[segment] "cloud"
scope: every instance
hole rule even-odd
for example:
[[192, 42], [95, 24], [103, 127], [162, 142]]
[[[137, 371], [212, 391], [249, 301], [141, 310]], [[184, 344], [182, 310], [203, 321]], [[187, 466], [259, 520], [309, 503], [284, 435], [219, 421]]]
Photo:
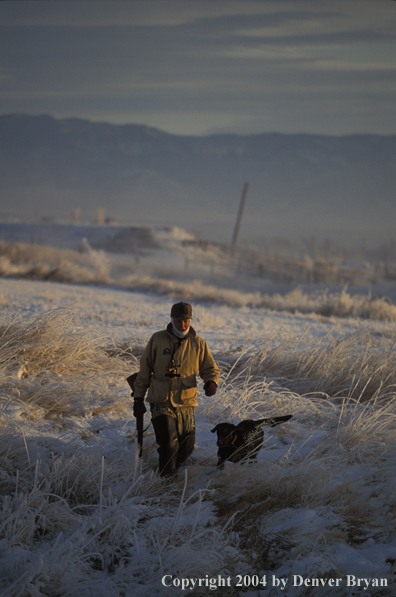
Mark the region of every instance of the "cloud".
[[394, 6], [387, 0], [356, 0], [134, 0], [130, 1], [120, 0], [94, 0], [65, 0], [59, 1], [35, 0], [1, 1], [0, 24], [10, 26], [50, 26], [95, 27], [122, 26], [147, 27], [169, 27], [194, 23], [203, 19], [214, 20], [220, 17], [257, 17], [264, 16], [272, 20], [273, 25], [267, 26], [251, 27], [243, 33], [254, 36], [298, 35], [315, 31], [348, 31], [356, 29], [372, 29], [374, 14], [376, 23], [382, 31], [386, 28], [393, 34], [392, 20], [394, 16]]
[[[155, 27], [174, 26], [195, 22], [200, 19], [230, 16], [269, 14], [277, 9], [282, 0], [271, 1], [261, 0], [212, 0], [208, 1], [196, 0], [135, 0], [131, 1], [119, 0], [97, 0], [93, 1], [87, 0], [51, 2], [38, 0], [18, 0], [18, 2], [4, 2], [1, 11], [1, 24], [14, 26], [21, 25], [56, 25], [82, 27], [125, 26]], [[292, 5], [290, 2], [282, 2], [286, 6]]]
[[[396, 15], [394, 2], [355, 0], [147, 0], [92, 2], [78, 1], [46, 2], [36, 1], [0, 2], [0, 80], [8, 79], [0, 99], [0, 113], [20, 111], [108, 120], [112, 122], [140, 122], [154, 127], [166, 123], [167, 131], [200, 135], [216, 128], [238, 132], [261, 132], [265, 130], [321, 132], [390, 132], [388, 124], [395, 121], [389, 105], [396, 100], [394, 83], [396, 64], [394, 53]], [[354, 100], [356, 106], [365, 104], [365, 111], [351, 108]], [[369, 107], [374, 93], [376, 103]]]

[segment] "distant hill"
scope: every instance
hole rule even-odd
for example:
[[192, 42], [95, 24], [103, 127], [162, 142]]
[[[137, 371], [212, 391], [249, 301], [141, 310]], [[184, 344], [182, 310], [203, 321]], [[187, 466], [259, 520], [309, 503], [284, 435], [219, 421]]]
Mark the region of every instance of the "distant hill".
[[81, 209], [81, 219], [93, 219], [96, 209], [102, 208], [107, 216], [123, 224], [157, 226], [182, 226], [212, 240], [231, 239], [243, 183], [249, 181], [249, 189], [240, 236], [244, 238], [279, 236], [283, 237], [312, 236], [333, 238], [337, 241], [362, 238], [379, 241], [391, 239], [396, 213], [396, 136], [357, 135], [341, 137], [297, 134], [221, 135], [190, 137], [172, 135], [141, 125], [115, 125], [78, 119], [57, 119], [46, 116], [15, 115], [0, 115], [0, 217], [71, 219], [74, 209]]

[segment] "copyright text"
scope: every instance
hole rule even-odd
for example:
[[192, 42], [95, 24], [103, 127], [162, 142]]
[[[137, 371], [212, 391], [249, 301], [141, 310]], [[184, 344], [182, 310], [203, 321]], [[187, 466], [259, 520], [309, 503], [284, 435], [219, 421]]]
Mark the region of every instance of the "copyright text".
[[282, 591], [291, 586], [296, 587], [304, 586], [309, 587], [338, 587], [342, 586], [351, 587], [361, 587], [364, 591], [371, 587], [388, 587], [388, 579], [384, 578], [361, 578], [354, 575], [347, 575], [343, 578], [331, 577], [320, 578], [316, 577], [304, 577], [300, 575], [293, 575], [290, 577], [278, 577], [275, 575], [237, 575], [233, 577], [219, 575], [212, 577], [207, 576], [196, 578], [180, 578], [170, 574], [162, 576], [162, 585], [166, 587], [173, 587], [178, 588], [182, 591], [191, 591], [199, 587], [205, 587], [213, 591], [221, 587], [250, 587], [254, 588], [269, 587], [276, 587]]

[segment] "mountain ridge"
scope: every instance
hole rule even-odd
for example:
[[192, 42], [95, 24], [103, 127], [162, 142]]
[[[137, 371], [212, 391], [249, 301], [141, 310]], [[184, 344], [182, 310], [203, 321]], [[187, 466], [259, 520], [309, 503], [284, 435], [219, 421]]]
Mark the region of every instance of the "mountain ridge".
[[141, 124], [114, 124], [77, 118], [58, 119], [48, 115], [0, 114], [0, 169], [1, 217], [68, 217], [76, 207], [84, 214], [93, 214], [97, 208], [103, 208], [108, 216], [128, 224], [181, 226], [214, 240], [231, 236], [243, 182], [250, 184], [241, 233], [243, 237], [304, 235], [369, 237], [393, 234], [390, 222], [395, 216], [394, 196], [396, 163], [396, 135], [357, 134], [341, 136], [315, 135], [303, 133], [214, 134], [200, 137], [175, 135]]

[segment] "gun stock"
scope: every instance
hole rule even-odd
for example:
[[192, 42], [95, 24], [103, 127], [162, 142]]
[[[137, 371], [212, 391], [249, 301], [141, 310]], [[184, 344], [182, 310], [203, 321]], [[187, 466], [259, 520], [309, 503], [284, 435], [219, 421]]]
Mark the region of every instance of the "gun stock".
[[132, 396], [134, 393], [134, 387], [135, 381], [137, 377], [137, 375], [139, 374], [135, 373], [131, 375], [126, 379], [126, 380], [132, 391]]

